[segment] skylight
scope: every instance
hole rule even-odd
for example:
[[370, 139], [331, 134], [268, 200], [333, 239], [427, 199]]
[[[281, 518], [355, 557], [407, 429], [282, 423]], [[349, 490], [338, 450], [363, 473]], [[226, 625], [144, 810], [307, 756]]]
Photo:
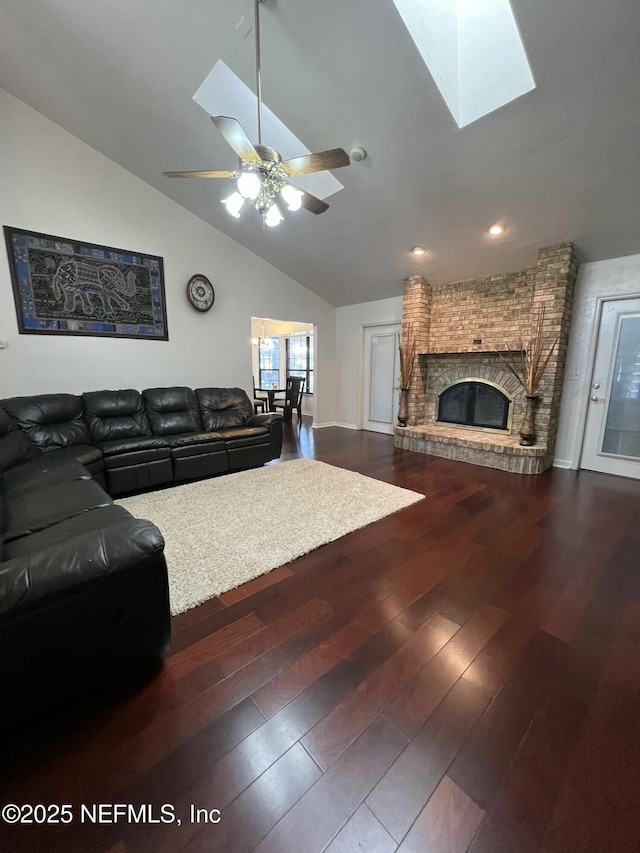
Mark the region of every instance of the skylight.
[[[238, 120], [252, 142], [256, 143], [258, 138], [257, 123], [257, 97], [229, 68], [223, 61], [219, 59], [192, 98], [211, 115], [226, 115]], [[312, 153], [284, 124], [267, 106], [263, 104], [263, 143], [277, 150], [285, 160], [290, 158]], [[328, 171], [295, 177], [295, 185], [321, 199], [325, 199], [345, 187]]]
[[535, 84], [509, 0], [393, 0], [401, 16], [458, 126], [462, 128], [535, 88]]

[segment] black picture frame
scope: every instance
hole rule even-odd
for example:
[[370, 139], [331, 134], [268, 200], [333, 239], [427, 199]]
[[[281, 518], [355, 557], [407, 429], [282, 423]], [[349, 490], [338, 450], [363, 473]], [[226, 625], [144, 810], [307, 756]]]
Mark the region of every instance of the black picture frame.
[[5, 226], [5, 235], [19, 334], [38, 334], [128, 338], [168, 341], [163, 261], [161, 257]]

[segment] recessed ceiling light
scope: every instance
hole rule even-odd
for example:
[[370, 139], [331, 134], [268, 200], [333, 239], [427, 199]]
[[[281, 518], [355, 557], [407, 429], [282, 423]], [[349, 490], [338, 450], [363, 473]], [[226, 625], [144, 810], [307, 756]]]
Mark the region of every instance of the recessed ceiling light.
[[491, 235], [496, 236], [503, 234], [506, 229], [502, 226], [498, 224], [490, 225], [489, 232]]
[[414, 255], [421, 256], [426, 254], [427, 252], [426, 248], [419, 246], [414, 246], [411, 251]]

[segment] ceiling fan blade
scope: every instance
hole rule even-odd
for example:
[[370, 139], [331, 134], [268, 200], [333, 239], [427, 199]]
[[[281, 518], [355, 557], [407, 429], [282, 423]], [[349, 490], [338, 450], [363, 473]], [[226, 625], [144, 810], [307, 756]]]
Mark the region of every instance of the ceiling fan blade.
[[240, 124], [236, 119], [224, 116], [212, 116], [211, 119], [227, 142], [240, 158], [245, 161], [259, 164], [262, 162], [260, 157], [244, 131]]
[[163, 172], [163, 175], [170, 178], [174, 178], [178, 177], [183, 178], [230, 178], [235, 177], [236, 173], [229, 171], [172, 171], [170, 172]]
[[301, 199], [301, 205], [308, 211], [317, 215], [321, 214], [326, 211], [329, 207], [327, 203], [309, 193], [303, 191], [293, 185], [295, 189], [303, 193]]
[[350, 161], [349, 155], [341, 148], [337, 148], [321, 152], [302, 156], [285, 161], [282, 165], [286, 174], [292, 176], [302, 175], [319, 171], [333, 169], [349, 165]]

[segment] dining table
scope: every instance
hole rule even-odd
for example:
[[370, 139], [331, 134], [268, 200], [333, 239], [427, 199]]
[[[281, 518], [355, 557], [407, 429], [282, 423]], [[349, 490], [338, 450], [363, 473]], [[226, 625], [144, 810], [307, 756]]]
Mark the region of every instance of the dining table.
[[286, 388], [270, 387], [264, 387], [260, 386], [255, 388], [255, 392], [256, 391], [262, 392], [267, 394], [267, 402], [268, 410], [272, 412], [276, 411], [274, 404], [275, 395], [280, 393], [281, 394], [286, 394]]

